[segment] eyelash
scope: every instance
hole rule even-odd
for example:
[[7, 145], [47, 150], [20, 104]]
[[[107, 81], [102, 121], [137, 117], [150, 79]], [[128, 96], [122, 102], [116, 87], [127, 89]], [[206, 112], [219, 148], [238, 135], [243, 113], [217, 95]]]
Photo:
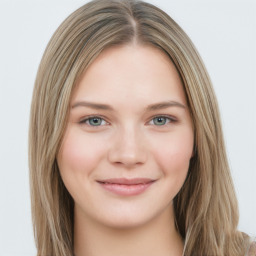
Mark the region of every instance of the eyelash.
[[[99, 126], [94, 126], [90, 124], [87, 123], [89, 120], [94, 118], [96, 119], [100, 119], [104, 121], [108, 124], [109, 124], [105, 119], [105, 118], [99, 115], [91, 115], [93, 116], [88, 116], [80, 121], [79, 120], [79, 124], [83, 124], [82, 125], [84, 124], [91, 127], [96, 127], [96, 128]], [[103, 125], [98, 125], [101, 126]]]
[[[80, 121], [79, 120], [79, 124], [84, 125], [84, 124], [90, 127], [98, 128], [99, 127], [103, 126], [102, 124], [98, 125], [95, 125], [95, 126], [88, 123], [90, 120], [91, 119], [95, 118], [96, 119], [101, 119], [101, 120], [106, 122], [107, 123], [103, 125], [109, 125], [109, 122], [106, 121], [105, 118], [99, 115], [91, 115], [93, 116], [88, 116]], [[165, 124], [161, 125], [152, 124], [150, 125], [158, 126], [162, 126], [162, 127], [167, 125], [171, 123], [176, 123], [177, 121], [174, 117], [167, 115], [158, 115], [151, 117], [151, 118], [148, 123], [153, 122], [154, 119], [159, 118], [166, 118], [167, 120]]]
[[157, 115], [155, 116], [150, 119], [150, 121], [151, 123], [154, 119], [159, 118], [165, 118], [169, 120], [170, 121], [166, 121], [168, 122], [162, 125], [158, 125], [154, 124], [151, 125], [160, 126], [165, 126], [171, 123], [174, 123], [178, 121], [173, 117], [168, 115]]

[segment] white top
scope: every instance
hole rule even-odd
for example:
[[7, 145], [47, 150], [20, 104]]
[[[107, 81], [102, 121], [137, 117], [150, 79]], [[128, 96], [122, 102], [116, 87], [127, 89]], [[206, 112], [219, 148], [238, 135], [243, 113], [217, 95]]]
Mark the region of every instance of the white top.
[[252, 237], [251, 240], [250, 247], [249, 247], [247, 252], [245, 256], [256, 256], [256, 237]]

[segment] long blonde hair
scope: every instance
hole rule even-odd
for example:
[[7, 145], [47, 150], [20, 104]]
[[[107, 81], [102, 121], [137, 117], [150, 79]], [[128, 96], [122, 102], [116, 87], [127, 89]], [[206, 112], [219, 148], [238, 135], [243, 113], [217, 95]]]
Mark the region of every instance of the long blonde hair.
[[216, 98], [209, 77], [202, 61], [191, 41], [182, 29], [163, 11], [152, 5], [141, 1], [125, 0], [95, 0], [83, 6], [70, 15], [60, 26], [52, 37], [46, 49], [40, 64], [35, 84], [31, 108], [29, 139], [29, 154], [32, 214], [35, 239], [38, 252], [37, 256], [54, 256], [73, 255], [73, 211], [74, 203], [72, 198], [66, 189], [59, 174], [56, 158], [66, 126], [69, 110], [70, 98], [80, 76], [89, 65], [104, 49], [116, 45], [134, 43], [154, 46], [166, 53], [175, 65], [182, 79], [195, 128], [195, 152], [190, 164], [188, 176], [181, 190], [174, 200], [174, 206], [177, 228], [184, 240], [184, 255], [208, 256], [212, 255], [219, 256], [229, 255], [236, 256], [244, 255], [247, 247], [248, 240], [244, 234], [237, 231], [238, 217], [238, 206], [227, 160]]

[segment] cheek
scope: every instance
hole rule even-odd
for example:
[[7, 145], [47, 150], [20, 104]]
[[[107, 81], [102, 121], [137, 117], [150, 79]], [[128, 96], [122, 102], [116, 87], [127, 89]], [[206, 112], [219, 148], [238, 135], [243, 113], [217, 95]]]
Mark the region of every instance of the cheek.
[[164, 176], [168, 177], [171, 181], [175, 183], [179, 186], [181, 186], [185, 180], [188, 171], [189, 165], [193, 150], [193, 133], [190, 131], [187, 132], [179, 133], [172, 134], [161, 143], [157, 148], [161, 150], [155, 150], [153, 154], [155, 157], [155, 161], [158, 163]]
[[72, 176], [70, 175], [88, 176], [96, 168], [98, 163], [99, 163], [104, 151], [104, 147], [94, 140], [93, 136], [89, 136], [82, 132], [76, 129], [72, 128], [68, 128], [65, 134], [62, 145], [57, 158], [60, 171], [62, 176], [67, 175]]

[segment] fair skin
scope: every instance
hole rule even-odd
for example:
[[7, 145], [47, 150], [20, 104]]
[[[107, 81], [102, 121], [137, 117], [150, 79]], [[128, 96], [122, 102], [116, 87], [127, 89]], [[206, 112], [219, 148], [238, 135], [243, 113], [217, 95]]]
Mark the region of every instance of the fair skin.
[[167, 56], [159, 50], [149, 46], [127, 45], [113, 47], [106, 50], [93, 62], [80, 79], [72, 98], [68, 124], [57, 159], [61, 175], [65, 185], [75, 202], [74, 215], [74, 250], [76, 256], [124, 256], [128, 255], [153, 256], [182, 256], [183, 242], [175, 227], [173, 205], [173, 199], [177, 194], [185, 181], [193, 151], [194, 136], [192, 123], [181, 81], [175, 67]]

